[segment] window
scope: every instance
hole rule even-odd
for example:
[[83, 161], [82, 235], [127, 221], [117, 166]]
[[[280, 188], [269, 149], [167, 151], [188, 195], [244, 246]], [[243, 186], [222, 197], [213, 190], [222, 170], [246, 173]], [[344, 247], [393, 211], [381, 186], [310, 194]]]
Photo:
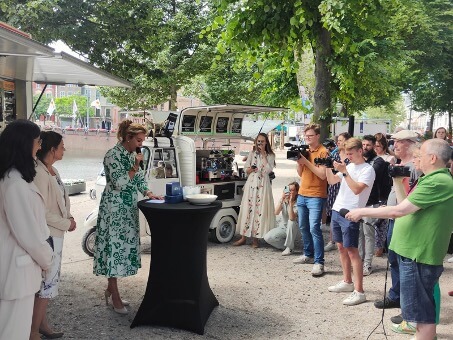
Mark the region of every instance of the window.
[[109, 118], [111, 117], [111, 109], [105, 109], [105, 116]]
[[41, 88], [41, 84], [36, 84], [36, 88], [39, 89]]
[[157, 179], [164, 178], [174, 178], [178, 177], [176, 162], [176, 154], [175, 149], [171, 148], [164, 148], [162, 149], [154, 149], [154, 153], [151, 166], [152, 166], [151, 174], [150, 175]]
[[101, 113], [100, 109], [95, 108], [95, 115], [96, 117], [100, 117], [100, 111]]
[[65, 91], [60, 91], [60, 98], [63, 97], [65, 97]]
[[72, 91], [68, 91], [68, 96], [70, 96], [74, 93]]
[[50, 92], [47, 92], [46, 94], [46, 98], [51, 98], [51, 96], [52, 96]]

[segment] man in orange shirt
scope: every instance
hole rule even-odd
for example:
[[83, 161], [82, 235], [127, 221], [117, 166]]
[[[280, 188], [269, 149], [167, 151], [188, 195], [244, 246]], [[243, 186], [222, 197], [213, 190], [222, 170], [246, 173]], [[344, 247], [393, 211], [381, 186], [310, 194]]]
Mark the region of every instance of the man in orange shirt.
[[297, 200], [299, 227], [301, 231], [304, 248], [304, 255], [294, 260], [293, 263], [308, 264], [314, 264], [311, 272], [313, 276], [321, 276], [324, 272], [324, 242], [320, 226], [323, 206], [327, 196], [327, 183], [325, 166], [319, 165], [315, 165], [314, 158], [327, 158], [328, 152], [324, 146], [319, 142], [320, 136], [320, 128], [318, 124], [313, 124], [306, 127], [304, 131], [306, 143], [309, 147], [308, 151], [309, 155], [308, 159], [302, 155], [297, 162], [297, 173], [301, 177], [299, 193]]

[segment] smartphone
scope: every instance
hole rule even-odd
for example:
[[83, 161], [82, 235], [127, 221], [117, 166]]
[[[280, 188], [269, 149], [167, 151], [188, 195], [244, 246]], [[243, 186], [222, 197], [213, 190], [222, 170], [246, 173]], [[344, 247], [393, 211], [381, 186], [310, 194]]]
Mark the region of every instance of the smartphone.
[[284, 191], [285, 195], [289, 195], [290, 193], [290, 191], [289, 186], [285, 186], [284, 189]]

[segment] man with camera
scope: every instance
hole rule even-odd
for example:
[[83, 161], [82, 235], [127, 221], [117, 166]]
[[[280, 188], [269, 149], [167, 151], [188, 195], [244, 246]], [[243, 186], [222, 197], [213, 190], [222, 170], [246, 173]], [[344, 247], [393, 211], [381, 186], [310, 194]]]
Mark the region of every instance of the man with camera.
[[[396, 181], [402, 181], [406, 195], [409, 191], [411, 186], [415, 183], [419, 176], [418, 172], [415, 168], [413, 154], [414, 149], [419, 137], [416, 132], [408, 130], [401, 130], [393, 135], [395, 156], [401, 162], [397, 165], [389, 168], [389, 173], [395, 178], [400, 178]], [[400, 308], [400, 288], [399, 267], [396, 253], [390, 249], [388, 251], [388, 259], [390, 267], [392, 282], [392, 286], [389, 290], [388, 295], [385, 299], [376, 301], [373, 306], [380, 309], [395, 308]], [[397, 199], [395, 181], [394, 179], [394, 185], [389, 195], [387, 202], [387, 206], [395, 206], [402, 201]], [[389, 222], [387, 236], [387, 246], [389, 245], [392, 237], [395, 220], [390, 217]]]
[[[382, 201], [386, 201], [390, 191], [387, 185], [388, 183], [388, 168], [386, 162], [382, 158], [378, 156], [374, 150], [376, 139], [373, 135], [365, 135], [362, 140], [363, 154], [365, 161], [373, 167], [376, 177], [368, 200], [366, 206], [369, 207], [378, 207]], [[373, 218], [364, 218], [364, 223], [361, 223], [360, 227], [359, 242], [359, 254], [363, 261], [363, 276], [369, 276], [372, 272], [372, 262], [374, 253], [375, 241], [375, 232], [374, 223], [378, 220]]]
[[297, 199], [299, 226], [302, 235], [304, 255], [303, 255], [292, 262], [302, 264], [314, 264], [311, 273], [314, 276], [320, 276], [324, 274], [324, 242], [322, 232], [320, 227], [323, 207], [325, 201], [327, 197], [327, 192], [326, 167], [322, 165], [315, 165], [314, 158], [326, 158], [328, 153], [325, 147], [320, 144], [320, 125], [313, 124], [306, 127], [304, 131], [306, 141], [308, 149], [304, 156], [301, 152], [300, 157], [297, 161], [297, 172], [300, 177], [300, 187]]
[[[365, 206], [367, 202], [376, 176], [372, 166], [364, 161], [362, 143], [359, 139], [354, 138], [350, 138], [344, 144], [346, 155], [350, 162], [347, 166], [344, 162], [334, 162], [334, 167], [338, 172], [334, 175], [331, 168], [326, 170], [327, 181], [331, 185], [341, 182], [339, 192], [333, 205], [332, 210], [332, 217], [331, 224], [333, 241], [337, 242], [343, 274], [343, 280], [333, 286], [328, 287], [329, 292], [351, 292], [350, 296], [343, 301], [343, 304], [351, 306], [365, 302], [366, 298], [363, 288], [363, 267], [358, 248], [360, 223], [348, 221], [339, 212]], [[352, 281], [351, 268], [352, 266], [354, 279]]]
[[[346, 218], [353, 221], [358, 221], [364, 216], [396, 219], [392, 239], [389, 246], [397, 255], [399, 267], [399, 274], [402, 316], [404, 320], [417, 324], [415, 339], [434, 339], [436, 335], [436, 304], [434, 298], [434, 289], [443, 270], [443, 260], [445, 256], [453, 227], [453, 179], [446, 166], [451, 156], [451, 149], [446, 141], [439, 139], [431, 139], [422, 144], [419, 155], [420, 167], [424, 174], [418, 181], [416, 188], [400, 203], [396, 206], [381, 207], [372, 209], [366, 208], [353, 210], [346, 214]], [[398, 141], [394, 149], [398, 149]]]

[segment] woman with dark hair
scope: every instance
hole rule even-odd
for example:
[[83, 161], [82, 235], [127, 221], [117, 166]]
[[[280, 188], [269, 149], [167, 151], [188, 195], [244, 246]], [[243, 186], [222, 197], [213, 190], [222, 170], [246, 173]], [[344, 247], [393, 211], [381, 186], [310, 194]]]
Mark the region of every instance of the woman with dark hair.
[[249, 155], [245, 164], [244, 168], [248, 176], [245, 186], [236, 228], [241, 235], [242, 238], [232, 244], [238, 246], [245, 245], [247, 236], [252, 238], [252, 248], [259, 248], [259, 242], [270, 229], [275, 227], [274, 203], [273, 199], [271, 183], [269, 176], [275, 166], [275, 155], [271, 148], [268, 137], [265, 133], [259, 133], [255, 140], [255, 151]]
[[381, 133], [377, 133], [373, 136], [376, 138], [375, 148], [374, 149], [377, 155], [392, 165], [396, 163], [396, 158], [391, 153], [388, 147], [388, 142], [385, 135]]
[[149, 190], [144, 176], [144, 172], [140, 170], [140, 163], [143, 159], [143, 153], [136, 153], [136, 149], [141, 147], [147, 132], [143, 126], [128, 119], [120, 123], [117, 134], [119, 142], [106, 153], [103, 161], [106, 179], [106, 185], [101, 198], [97, 223], [94, 253], [94, 263], [93, 270], [94, 274], [106, 276], [108, 280], [108, 286], [104, 293], [106, 304], [112, 303], [114, 311], [120, 314], [127, 314], [128, 310], [124, 306], [130, 304], [125, 300], [121, 299], [116, 278], [135, 275], [141, 266], [139, 247], [140, 243], [140, 235], [139, 214], [137, 206], [138, 196], [136, 192], [140, 191], [145, 197], [152, 199], [162, 199], [155, 195]]
[[70, 212], [70, 203], [69, 198], [57, 169], [52, 165], [57, 161], [62, 160], [65, 149], [62, 135], [53, 131], [43, 132], [41, 134], [41, 148], [37, 153], [37, 165], [36, 169], [37, 173], [34, 182], [40, 191], [44, 199], [46, 207], [46, 221], [53, 241], [54, 249], [54, 260], [50, 269], [43, 273], [43, 280], [41, 284], [41, 288], [35, 298], [32, 323], [32, 334], [42, 334], [48, 338], [57, 338], [62, 337], [65, 333], [53, 331], [47, 321], [46, 312], [49, 299], [54, 298], [58, 295], [58, 289], [60, 276], [64, 233], [67, 231], [74, 231], [76, 227], [76, 223]]
[[434, 138], [442, 139], [447, 141], [451, 146], [452, 144], [452, 143], [450, 139], [448, 138], [448, 134], [446, 128], [442, 127], [438, 127], [440, 128], [437, 128], [434, 134]]
[[[30, 333], [35, 293], [39, 290], [42, 272], [50, 267], [52, 262], [52, 249], [47, 240], [49, 236], [45, 215], [46, 208], [42, 197], [38, 189], [33, 182], [36, 172], [34, 159], [41, 143], [39, 127], [34, 123], [23, 120], [17, 120], [7, 125], [0, 135], [0, 281], [0, 339], [29, 339]], [[35, 339], [39, 339], [39, 334], [32, 335]]]

